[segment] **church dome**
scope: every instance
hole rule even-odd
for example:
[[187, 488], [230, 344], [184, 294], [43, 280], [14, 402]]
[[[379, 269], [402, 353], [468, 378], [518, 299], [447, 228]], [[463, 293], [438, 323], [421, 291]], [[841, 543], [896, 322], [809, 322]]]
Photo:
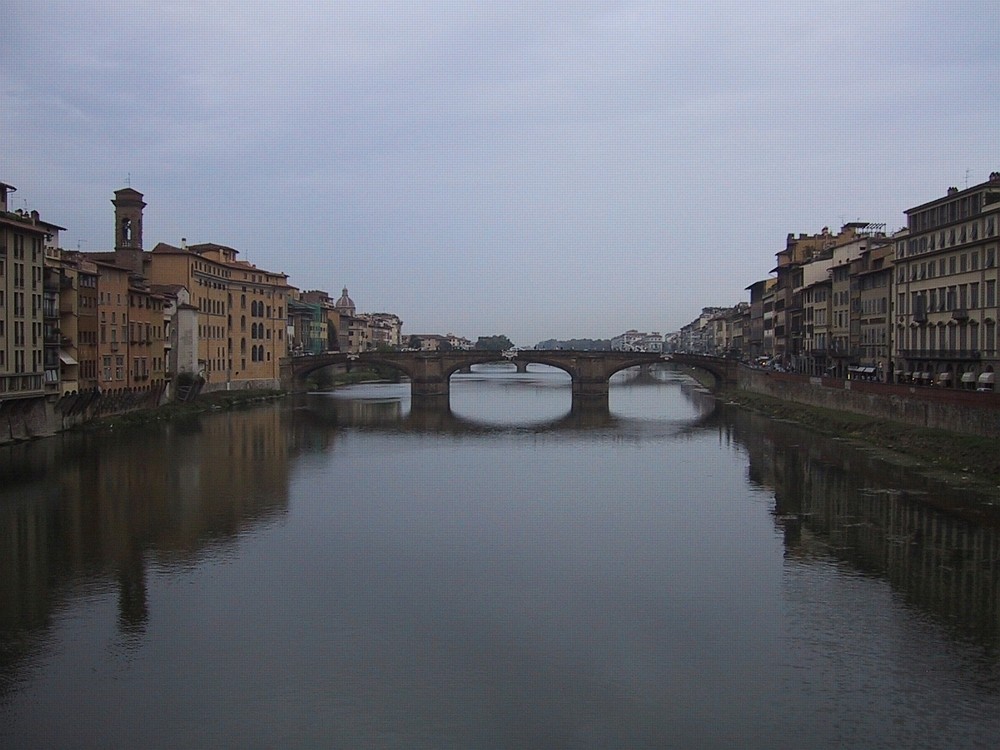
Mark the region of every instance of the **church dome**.
[[337, 301], [335, 305], [336, 309], [347, 313], [353, 315], [355, 311], [355, 305], [349, 296], [347, 287], [344, 287], [341, 296]]

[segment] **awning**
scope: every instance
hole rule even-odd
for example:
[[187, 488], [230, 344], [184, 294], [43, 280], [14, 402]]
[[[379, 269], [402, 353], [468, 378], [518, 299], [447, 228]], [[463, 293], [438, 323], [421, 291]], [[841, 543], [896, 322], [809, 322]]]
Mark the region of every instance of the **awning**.
[[993, 384], [995, 381], [995, 372], [984, 372], [979, 375], [978, 382], [981, 384]]
[[942, 372], [938, 374], [937, 378], [939, 382], [946, 382], [950, 381], [952, 377], [952, 373], [948, 372]]
[[961, 382], [965, 383], [969, 383], [976, 382], [976, 376], [974, 372], [969, 371], [962, 374]]
[[919, 373], [919, 378], [925, 380], [929, 380], [931, 376], [929, 372], [924, 371]]
[[60, 350], [59, 358], [62, 363], [66, 365], [77, 365], [79, 364], [69, 353], [64, 350]]

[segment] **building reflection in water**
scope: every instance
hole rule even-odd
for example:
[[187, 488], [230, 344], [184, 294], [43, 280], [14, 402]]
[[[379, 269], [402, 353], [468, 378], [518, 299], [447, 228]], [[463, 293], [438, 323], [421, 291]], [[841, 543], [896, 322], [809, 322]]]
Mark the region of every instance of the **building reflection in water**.
[[276, 406], [157, 426], [99, 433], [73, 434], [1, 449], [4, 478], [0, 496], [0, 691], [13, 676], [12, 672], [68, 598], [83, 591], [89, 594], [117, 591], [120, 630], [129, 637], [141, 636], [148, 618], [146, 567], [152, 561], [172, 564], [189, 562], [252, 527], [281, 516], [287, 511], [290, 443], [294, 438], [287, 412]]
[[904, 466], [889, 465], [864, 452], [827, 439], [819, 439], [803, 430], [733, 409], [719, 422], [727, 438], [737, 441], [749, 454], [749, 477], [752, 482], [775, 492], [774, 521], [783, 533], [788, 560], [835, 559], [848, 563], [861, 573], [882, 577], [911, 604], [931, 613], [960, 633], [995, 648], [1000, 647], [1000, 512], [979, 504], [976, 495], [919, 475]]

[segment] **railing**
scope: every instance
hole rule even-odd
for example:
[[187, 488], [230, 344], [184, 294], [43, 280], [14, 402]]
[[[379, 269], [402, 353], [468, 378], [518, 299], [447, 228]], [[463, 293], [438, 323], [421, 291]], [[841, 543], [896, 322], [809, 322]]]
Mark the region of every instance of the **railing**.
[[899, 352], [901, 357], [908, 359], [954, 360], [974, 361], [978, 361], [982, 359], [982, 354], [980, 350], [964, 349], [901, 349]]

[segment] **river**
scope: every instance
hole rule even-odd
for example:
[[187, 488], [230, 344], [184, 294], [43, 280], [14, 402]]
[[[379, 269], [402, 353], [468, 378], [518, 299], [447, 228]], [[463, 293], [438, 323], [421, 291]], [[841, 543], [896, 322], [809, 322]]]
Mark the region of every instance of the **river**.
[[936, 748], [993, 748], [1000, 733], [1000, 515], [959, 492], [839, 442], [721, 405], [677, 372], [620, 373], [612, 383], [608, 413], [573, 413], [568, 376], [537, 365], [524, 374], [486, 366], [453, 378], [450, 411], [410, 411], [407, 384], [373, 384], [140, 428], [71, 434], [0, 449], [0, 747], [8, 748]]

